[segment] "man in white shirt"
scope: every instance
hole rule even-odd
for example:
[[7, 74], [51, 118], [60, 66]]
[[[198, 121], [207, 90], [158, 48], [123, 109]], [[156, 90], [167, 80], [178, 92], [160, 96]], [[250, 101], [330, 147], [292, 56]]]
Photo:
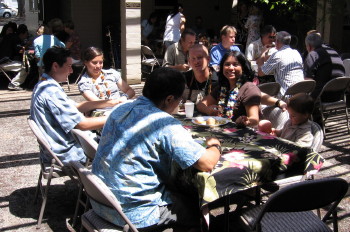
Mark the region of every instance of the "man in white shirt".
[[249, 61], [255, 61], [259, 58], [260, 58], [263, 53], [268, 52], [268, 56], [270, 56], [277, 51], [277, 50], [274, 43], [276, 35], [276, 29], [271, 25], [267, 25], [260, 31], [261, 38], [249, 44], [249, 45], [245, 53], [246, 57]]
[[303, 67], [303, 63], [302, 58], [300, 54], [297, 50], [290, 48], [291, 35], [285, 31], [279, 31], [276, 36], [276, 48], [278, 51], [273, 54], [269, 57], [265, 63], [264, 62], [266, 58], [264, 57], [268, 56], [267, 52], [263, 53], [257, 61], [258, 67], [258, 75], [261, 76], [270, 75], [274, 75], [275, 79], [281, 86], [279, 95], [283, 96], [286, 90], [292, 85], [303, 80], [304, 80]]

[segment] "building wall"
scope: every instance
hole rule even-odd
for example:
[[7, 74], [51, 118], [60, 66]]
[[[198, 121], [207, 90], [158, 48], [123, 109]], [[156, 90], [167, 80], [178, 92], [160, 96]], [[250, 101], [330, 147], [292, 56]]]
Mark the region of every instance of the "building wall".
[[81, 40], [82, 48], [86, 48], [90, 46], [96, 46], [102, 48], [102, 17], [101, 11], [102, 13], [102, 6], [100, 0], [88, 0], [90, 1], [82, 0], [75, 0], [71, 2], [71, 8], [72, 14], [71, 16], [72, 20], [75, 24], [75, 29], [79, 35]]

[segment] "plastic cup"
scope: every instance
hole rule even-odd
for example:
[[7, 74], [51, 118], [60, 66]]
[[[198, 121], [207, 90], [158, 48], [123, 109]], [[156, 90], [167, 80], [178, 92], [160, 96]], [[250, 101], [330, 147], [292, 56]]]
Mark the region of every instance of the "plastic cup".
[[194, 103], [192, 102], [187, 102], [183, 105], [185, 105], [185, 113], [187, 118], [191, 118], [193, 117], [194, 109]]

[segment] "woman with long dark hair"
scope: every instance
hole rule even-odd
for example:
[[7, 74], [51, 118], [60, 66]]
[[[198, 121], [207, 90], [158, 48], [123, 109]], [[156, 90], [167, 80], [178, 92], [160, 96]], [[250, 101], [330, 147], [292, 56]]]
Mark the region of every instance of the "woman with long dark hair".
[[249, 81], [253, 78], [254, 74], [251, 68], [249, 62], [241, 52], [237, 51], [230, 51], [224, 55], [220, 63], [219, 80], [219, 86], [213, 90], [211, 94], [206, 96], [201, 102], [197, 104], [197, 109], [201, 112], [210, 115], [221, 116], [230, 118], [238, 124], [241, 124], [247, 126], [256, 126], [259, 121], [259, 107], [261, 100], [261, 93], [258, 87]]
[[181, 4], [177, 4], [174, 8], [172, 12], [168, 16], [166, 20], [165, 30], [163, 40], [165, 48], [169, 47], [170, 45], [179, 41], [180, 39], [181, 33], [183, 32], [185, 28], [185, 24], [186, 20], [185, 17], [182, 12], [183, 12], [183, 7]]

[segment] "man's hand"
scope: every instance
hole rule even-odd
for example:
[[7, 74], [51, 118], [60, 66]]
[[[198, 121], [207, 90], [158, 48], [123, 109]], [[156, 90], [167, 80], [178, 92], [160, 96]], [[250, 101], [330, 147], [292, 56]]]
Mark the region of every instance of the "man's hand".
[[210, 105], [209, 107], [208, 105], [208, 110], [207, 114], [211, 116], [217, 116], [221, 115], [223, 111], [221, 106], [217, 105]]

